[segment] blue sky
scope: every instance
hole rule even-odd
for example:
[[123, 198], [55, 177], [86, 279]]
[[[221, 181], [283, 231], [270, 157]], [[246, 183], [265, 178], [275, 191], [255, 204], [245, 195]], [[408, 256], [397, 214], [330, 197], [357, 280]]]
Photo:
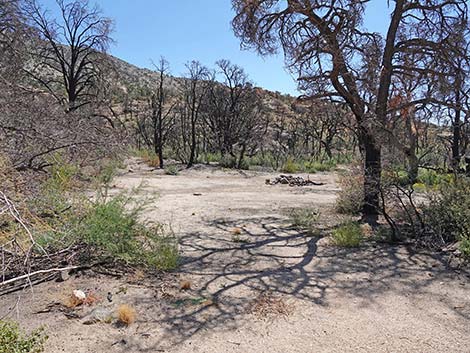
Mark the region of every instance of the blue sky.
[[[116, 42], [110, 49], [110, 53], [139, 67], [151, 67], [151, 60], [156, 61], [163, 55], [170, 63], [172, 74], [177, 76], [185, 72], [184, 64], [191, 60], [198, 60], [208, 66], [213, 66], [218, 59], [225, 58], [243, 67], [249, 75], [250, 79], [257, 85], [270, 90], [297, 95], [295, 80], [284, 70], [283, 55], [261, 57], [254, 52], [240, 50], [240, 43], [231, 30], [230, 22], [233, 16], [230, 0], [95, 0], [105, 15], [115, 20], [115, 32], [113, 36]], [[390, 12], [387, 6], [387, 0], [371, 0], [366, 15], [366, 24], [371, 30], [382, 31]], [[56, 7], [54, 0], [42, 0], [43, 5], [51, 10]]]

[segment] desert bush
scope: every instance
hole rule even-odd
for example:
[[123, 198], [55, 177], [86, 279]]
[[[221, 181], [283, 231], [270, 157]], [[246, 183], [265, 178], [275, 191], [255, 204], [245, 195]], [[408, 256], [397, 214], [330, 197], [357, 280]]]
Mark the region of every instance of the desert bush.
[[44, 188], [49, 189], [60, 191], [68, 191], [73, 188], [75, 183], [75, 179], [77, 175], [79, 170], [78, 166], [71, 162], [66, 159], [63, 155], [57, 153], [48, 158], [48, 163], [51, 164], [48, 180], [43, 184]]
[[102, 166], [99, 169], [98, 173], [95, 178], [95, 179], [99, 185], [108, 186], [117, 175], [118, 174], [118, 170], [124, 168], [124, 165], [122, 160], [115, 159], [111, 159], [104, 162]]
[[323, 172], [327, 172], [332, 170], [336, 168], [336, 162], [332, 160], [327, 160], [329, 161], [318, 162], [320, 161], [308, 161], [304, 163], [304, 167], [305, 171], [310, 173]]
[[179, 172], [178, 168], [174, 165], [167, 165], [169, 166], [165, 167], [165, 174], [168, 175], [176, 176], [180, 173]]
[[337, 211], [342, 214], [349, 214], [354, 215], [359, 213], [362, 209], [364, 196], [363, 185], [363, 174], [362, 169], [358, 166], [353, 166], [351, 170], [340, 176], [339, 183], [341, 190], [338, 194], [335, 207]]
[[262, 154], [260, 153], [245, 159], [247, 163], [250, 167], [253, 166], [264, 167], [266, 168], [277, 169], [278, 163], [278, 162], [272, 153], [266, 153]]
[[176, 239], [172, 236], [165, 233], [162, 225], [148, 227], [138, 221], [142, 208], [138, 206], [131, 207], [129, 198], [121, 195], [108, 200], [99, 200], [94, 202], [77, 225], [75, 233], [80, 236], [84, 243], [94, 249], [94, 254], [99, 254], [103, 257], [111, 257], [125, 262], [132, 265], [142, 265], [163, 270], [169, 270], [175, 268], [178, 262], [178, 248]]
[[0, 321], [0, 353], [39, 353], [44, 351], [44, 345], [48, 337], [45, 333], [42, 327], [35, 330], [29, 334], [24, 333], [16, 323], [7, 321]]
[[454, 176], [451, 174], [445, 173], [441, 173], [434, 170], [424, 169], [420, 168], [419, 170], [417, 182], [423, 184], [427, 187], [434, 189], [438, 189], [442, 184], [452, 183]]
[[221, 157], [220, 153], [214, 153], [209, 152], [202, 154], [199, 159], [200, 161], [200, 162], [209, 164], [212, 163], [220, 163]]
[[228, 155], [224, 155], [226, 156], [222, 156], [219, 162], [219, 164], [221, 167], [228, 168], [235, 168], [237, 164], [237, 161], [235, 157]]
[[305, 229], [310, 231], [314, 231], [313, 230], [318, 221], [320, 213], [317, 209], [309, 208], [304, 208], [300, 209], [295, 209], [290, 212], [289, 217], [290, 215], [290, 220], [293, 226], [300, 229]]
[[460, 240], [460, 247], [463, 254], [470, 258], [470, 180], [467, 178], [461, 178], [452, 183], [447, 183], [440, 185], [439, 190], [431, 194], [429, 202], [422, 209], [423, 219], [426, 229], [426, 236], [431, 237], [432, 243], [442, 245]]
[[121, 194], [109, 199], [106, 193], [97, 195], [94, 201], [83, 198], [75, 200], [71, 205], [71, 209], [56, 219], [51, 220], [48, 227], [35, 227], [33, 231], [39, 245], [52, 252], [80, 245], [83, 250], [82, 258], [86, 259], [93, 258], [117, 260], [132, 266], [141, 266], [161, 270], [170, 270], [177, 267], [179, 259], [178, 242], [171, 232], [159, 224], [151, 226], [138, 221], [145, 206], [145, 201], [136, 202], [131, 195]]
[[281, 171], [285, 173], [290, 173], [290, 174], [298, 172], [301, 170], [301, 166], [296, 162], [295, 162], [293, 158], [288, 158], [281, 168]]
[[137, 149], [135, 148], [130, 150], [131, 154], [132, 155], [143, 160], [149, 167], [155, 168], [159, 167], [160, 163], [160, 161], [156, 153], [153, 151], [149, 149]]
[[341, 247], [358, 247], [362, 241], [363, 235], [361, 227], [359, 223], [351, 221], [344, 223], [334, 230], [332, 234], [332, 238], [335, 245]]
[[400, 167], [395, 167], [397, 168], [384, 168], [382, 171], [382, 179], [384, 184], [388, 185], [397, 184], [403, 186], [409, 185], [410, 183], [408, 172]]

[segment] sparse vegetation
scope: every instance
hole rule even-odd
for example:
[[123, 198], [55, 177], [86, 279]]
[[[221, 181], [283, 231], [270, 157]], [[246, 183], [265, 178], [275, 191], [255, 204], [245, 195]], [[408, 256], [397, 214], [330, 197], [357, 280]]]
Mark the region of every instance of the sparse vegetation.
[[363, 232], [359, 223], [351, 221], [344, 223], [334, 230], [333, 229], [332, 238], [334, 244], [339, 247], [358, 247], [361, 243], [363, 239]]
[[435, 244], [442, 246], [454, 242], [460, 242], [460, 249], [463, 255], [470, 259], [469, 245], [470, 243], [470, 181], [466, 178], [457, 180], [455, 183], [440, 184], [439, 191], [432, 194], [429, 204], [423, 208], [423, 220], [426, 228], [424, 236], [431, 237], [431, 244]]
[[306, 230], [313, 233], [318, 222], [319, 221], [320, 213], [317, 209], [311, 208], [302, 208], [300, 209], [295, 209], [290, 212], [289, 216], [293, 226], [301, 230]]
[[177, 166], [173, 165], [168, 165], [170, 166], [165, 167], [165, 173], [166, 175], [170, 175], [177, 176], [179, 174], [179, 170], [178, 170]]
[[355, 215], [360, 213], [362, 209], [363, 205], [363, 190], [362, 186], [363, 178], [363, 174], [360, 167], [356, 166], [352, 166], [351, 171], [346, 172], [340, 176], [339, 184], [341, 188], [336, 201], [336, 209], [339, 213], [344, 214]]
[[39, 353], [44, 352], [44, 345], [48, 337], [45, 333], [45, 329], [41, 327], [33, 331], [29, 334], [26, 334], [15, 322], [0, 320], [0, 353]]
[[[402, 261], [403, 241], [442, 252], [448, 266], [464, 267], [470, 262], [470, 8], [467, 0], [399, 0], [373, 3], [369, 1], [231, 0], [233, 32], [243, 48], [255, 50], [261, 56], [280, 53], [297, 87], [291, 94], [270, 91], [255, 85], [273, 68], [247, 70], [225, 57], [206, 66], [190, 57], [174, 58], [179, 63], [187, 61], [179, 78], [170, 71], [170, 64], [163, 56], [148, 68], [139, 68], [106, 53], [113, 41], [114, 22], [91, 0], [0, 0], [0, 296], [56, 279], [84, 289], [68, 288], [64, 299], [37, 310], [48, 321], [57, 309], [71, 320], [91, 316], [81, 311], [109, 312], [105, 322], [118, 321], [121, 325], [105, 326], [110, 330], [135, 323], [138, 311], [130, 305], [117, 306], [137, 291], [127, 283], [148, 287], [165, 311], [158, 319], [175, 326], [166, 331], [184, 337], [174, 342], [188, 342], [193, 334], [203, 335], [202, 322], [234, 326], [252, 291], [260, 294], [251, 304], [252, 313], [261, 317], [290, 314], [287, 296], [306, 305], [329, 303], [331, 289], [348, 299], [362, 294], [364, 302], [381, 293], [397, 295], [409, 283], [429, 286], [437, 269], [425, 261]], [[42, 353], [47, 337], [42, 327], [27, 335], [17, 323], [0, 320], [0, 353]], [[166, 10], [165, 6], [189, 8], [197, 3], [162, 2], [157, 7], [149, 0], [142, 10], [174, 17], [171, 22], [182, 31], [165, 28], [168, 33], [201, 34], [188, 25], [192, 19], [212, 18], [207, 11], [220, 11], [219, 7], [201, 7], [204, 15]], [[414, 290], [441, 312], [456, 311], [442, 323], [459, 331], [452, 338], [457, 341], [468, 326], [452, 323], [469, 317], [449, 299], [442, 308], [432, 296], [441, 291], [433, 284], [433, 291]], [[43, 302], [21, 308], [22, 293], [15, 304], [9, 296], [0, 318], [29, 312]], [[123, 291], [109, 287], [98, 294], [94, 281], [109, 284], [106, 276], [116, 276]], [[379, 28], [367, 28], [376, 5], [384, 15]], [[164, 200], [148, 209], [147, 196], [159, 189]], [[165, 224], [176, 217], [178, 236]], [[203, 47], [201, 38], [189, 38], [192, 48]], [[187, 56], [186, 44], [168, 42]], [[396, 274], [407, 276], [418, 267], [417, 275], [398, 282]], [[370, 278], [362, 278], [362, 269], [371, 266]], [[403, 341], [401, 346], [418, 342], [426, 342], [423, 338]], [[469, 289], [456, 284], [458, 297]], [[392, 262], [377, 258], [393, 252]], [[447, 344], [435, 339], [435, 351]], [[328, 244], [357, 250], [334, 250]], [[388, 275], [376, 276], [376, 265]], [[229, 342], [243, 350], [245, 342]], [[127, 192], [142, 180], [142, 188]], [[373, 285], [378, 278], [388, 286]], [[446, 289], [454, 287], [446, 276]], [[63, 337], [67, 338], [69, 325], [65, 325]], [[114, 344], [128, 345], [124, 338]], [[155, 27], [169, 21], [154, 21]]]
[[152, 151], [149, 149], [131, 149], [131, 154], [137, 157], [142, 159], [148, 166], [154, 168], [158, 168], [160, 165], [160, 160], [156, 153]]
[[93, 253], [105, 257], [110, 256], [115, 259], [134, 265], [143, 265], [163, 270], [170, 270], [176, 268], [178, 261], [178, 254], [177, 243], [173, 236], [165, 235], [163, 226], [146, 227], [137, 220], [142, 209], [138, 206], [130, 210], [126, 209], [131, 200], [123, 195], [107, 200], [100, 200], [96, 202], [87, 210], [77, 226], [77, 232], [86, 244], [93, 249]]

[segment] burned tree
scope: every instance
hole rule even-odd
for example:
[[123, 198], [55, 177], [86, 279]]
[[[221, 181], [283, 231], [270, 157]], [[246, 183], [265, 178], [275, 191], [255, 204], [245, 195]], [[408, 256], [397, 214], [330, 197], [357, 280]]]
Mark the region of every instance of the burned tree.
[[212, 81], [206, 102], [207, 111], [205, 113], [206, 123], [221, 155], [233, 160], [233, 166], [240, 168], [247, 153], [253, 154], [267, 130], [267, 119], [261, 108], [261, 99], [242, 68], [231, 63], [227, 60], [220, 60], [216, 64], [222, 82]]
[[82, 1], [76, 0], [67, 2], [63, 0], [57, 0], [60, 14], [60, 18], [55, 19], [50, 17], [49, 13], [41, 8], [37, 0], [25, 0], [24, 13], [39, 38], [30, 39], [35, 42], [33, 53], [32, 67], [27, 70], [31, 77], [45, 87], [69, 112], [91, 103], [98, 93], [101, 79], [102, 62], [106, 59], [103, 54], [111, 41], [112, 20], [103, 16], [99, 9], [90, 5], [88, 1]]
[[[196, 162], [198, 141], [198, 127], [200, 123], [203, 104], [209, 85], [210, 74], [208, 69], [200, 64], [198, 61], [193, 61], [186, 64], [187, 72], [181, 88], [183, 100], [180, 111], [182, 123], [186, 128], [181, 130], [184, 147], [188, 152], [189, 156], [187, 160], [187, 168], [191, 167]], [[189, 132], [189, 136], [186, 136], [187, 132]]]
[[153, 150], [158, 158], [159, 167], [164, 168], [164, 159], [163, 150], [169, 134], [174, 124], [176, 102], [173, 101], [168, 86], [168, 82], [170, 79], [168, 75], [169, 71], [169, 63], [162, 57], [159, 62], [155, 67], [158, 75], [158, 80], [155, 88], [149, 88], [148, 96], [148, 109], [145, 109], [141, 117], [137, 121], [137, 126], [138, 132], [145, 142], [147, 146]]
[[[252, 1], [246, 0], [232, 0], [236, 15], [233, 21], [234, 30], [244, 46], [254, 48], [261, 54], [275, 53], [281, 46], [291, 70], [298, 75], [299, 86], [313, 97], [334, 98], [346, 103], [354, 116], [358, 138], [364, 161], [364, 199], [363, 214], [374, 221], [379, 211], [381, 172], [381, 137], [390, 111], [388, 102], [391, 95], [391, 84], [397, 76], [419, 75], [424, 82], [434, 75], [427, 65], [438, 57], [449, 55], [453, 43], [446, 40], [456, 29], [455, 24], [468, 21], [466, 1], [462, 0], [442, 1], [438, 0], [422, 1], [397, 0], [391, 3], [393, 7], [387, 31], [385, 36], [369, 31], [361, 26], [367, 1], [342, 0], [338, 1], [302, 0], [275, 1], [269, 0]], [[419, 95], [403, 105], [411, 106], [428, 101], [429, 97]], [[410, 52], [420, 56], [418, 60], [407, 66], [404, 59]]]

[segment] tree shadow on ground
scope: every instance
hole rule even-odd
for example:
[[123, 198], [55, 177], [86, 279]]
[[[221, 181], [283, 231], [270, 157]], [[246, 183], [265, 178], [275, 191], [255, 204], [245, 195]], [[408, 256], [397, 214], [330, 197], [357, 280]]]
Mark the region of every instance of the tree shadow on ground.
[[[292, 302], [308, 303], [327, 307], [334, 296], [341, 296], [346, 299], [357, 300], [364, 306], [374, 305], [380, 296], [395, 293], [403, 295], [407, 292], [418, 295], [427, 293], [436, 282], [455, 280], [456, 274], [447, 268], [444, 259], [438, 256], [414, 251], [411, 247], [382, 244], [370, 242], [357, 249], [344, 249], [325, 245], [321, 236], [312, 236], [307, 233], [298, 231], [285, 223], [284, 219], [273, 217], [249, 217], [241, 220], [219, 219], [206, 222], [213, 232], [185, 234], [180, 240], [183, 256], [180, 271], [183, 277], [191, 279], [194, 287], [190, 296], [203, 299], [193, 301], [193, 305], [172, 305], [170, 300], [161, 318], [155, 319], [155, 323], [165, 327], [166, 333], [161, 341], [176, 344], [183, 342], [199, 332], [212, 329], [235, 330], [250, 318], [250, 308], [255, 298], [261, 293], [268, 293]], [[468, 309], [454, 307], [450, 302], [449, 307], [460, 315], [470, 320]], [[324, 229], [322, 233], [328, 233], [330, 229]]]

